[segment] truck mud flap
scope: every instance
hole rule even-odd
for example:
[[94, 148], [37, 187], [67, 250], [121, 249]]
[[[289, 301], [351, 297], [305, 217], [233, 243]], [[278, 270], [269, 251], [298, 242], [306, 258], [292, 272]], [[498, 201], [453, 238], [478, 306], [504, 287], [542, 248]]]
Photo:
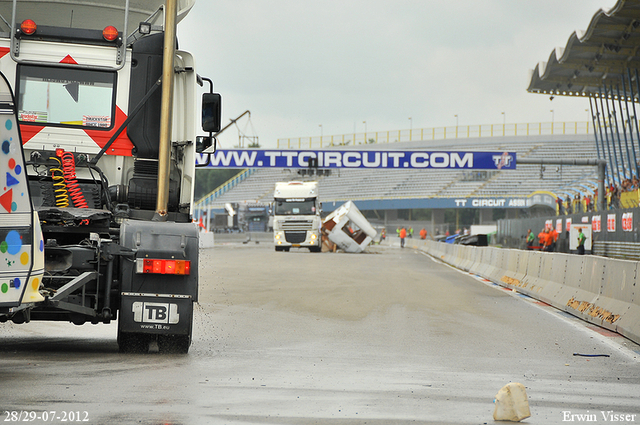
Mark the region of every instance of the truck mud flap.
[[119, 319], [119, 332], [139, 334], [174, 335], [186, 335], [190, 336], [193, 316], [193, 301], [191, 296], [181, 295], [163, 295], [122, 293], [121, 308]]

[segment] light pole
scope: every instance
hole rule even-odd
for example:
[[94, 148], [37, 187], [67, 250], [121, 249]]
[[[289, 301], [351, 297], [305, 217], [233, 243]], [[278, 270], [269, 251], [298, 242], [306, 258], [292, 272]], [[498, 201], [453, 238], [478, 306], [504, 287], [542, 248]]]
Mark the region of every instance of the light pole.
[[457, 114], [455, 115], [454, 116], [456, 120], [455, 137], [458, 138], [458, 116]]
[[409, 140], [411, 141], [412, 139], [412, 117], [407, 118], [409, 119], [410, 123], [410, 136]]
[[585, 109], [585, 112], [587, 112], [588, 120], [587, 118], [586, 132], [588, 135], [589, 131], [589, 127], [590, 123], [592, 120], [591, 114], [589, 109]]
[[503, 116], [503, 136], [505, 136], [506, 130], [505, 132], [506, 128], [506, 116], [505, 112], [501, 112], [501, 113]]
[[364, 142], [366, 145], [367, 139], [367, 126], [366, 121], [363, 121], [364, 127]]
[[551, 123], [551, 134], [554, 134], [554, 110], [552, 110], [554, 109], [550, 110], [552, 118]]

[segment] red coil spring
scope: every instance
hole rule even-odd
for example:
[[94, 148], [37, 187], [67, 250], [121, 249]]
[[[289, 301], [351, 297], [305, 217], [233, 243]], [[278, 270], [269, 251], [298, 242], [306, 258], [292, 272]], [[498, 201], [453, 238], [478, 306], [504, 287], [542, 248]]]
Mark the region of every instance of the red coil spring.
[[88, 208], [88, 205], [85, 199], [76, 179], [75, 166], [75, 160], [72, 152], [62, 152], [57, 155], [61, 157], [64, 177], [69, 195], [72, 200], [76, 208]]

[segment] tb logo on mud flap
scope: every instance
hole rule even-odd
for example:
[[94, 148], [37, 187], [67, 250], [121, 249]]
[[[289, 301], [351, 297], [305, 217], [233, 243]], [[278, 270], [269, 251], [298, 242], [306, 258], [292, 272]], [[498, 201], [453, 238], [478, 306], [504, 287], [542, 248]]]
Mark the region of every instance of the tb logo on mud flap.
[[179, 321], [178, 305], [170, 303], [138, 302], [134, 302], [132, 306], [132, 311], [134, 315], [134, 322], [168, 324], [177, 324]]

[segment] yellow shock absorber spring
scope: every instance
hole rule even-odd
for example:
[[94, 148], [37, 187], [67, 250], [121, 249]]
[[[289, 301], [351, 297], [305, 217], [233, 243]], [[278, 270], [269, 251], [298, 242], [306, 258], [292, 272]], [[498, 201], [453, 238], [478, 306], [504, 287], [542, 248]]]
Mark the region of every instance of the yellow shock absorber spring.
[[61, 168], [62, 165], [60, 160], [54, 156], [49, 158], [55, 160], [58, 162], [60, 168], [50, 168], [51, 177], [54, 182], [53, 184], [54, 188], [56, 206], [60, 208], [64, 208], [69, 207], [69, 200], [67, 188], [63, 170]]

